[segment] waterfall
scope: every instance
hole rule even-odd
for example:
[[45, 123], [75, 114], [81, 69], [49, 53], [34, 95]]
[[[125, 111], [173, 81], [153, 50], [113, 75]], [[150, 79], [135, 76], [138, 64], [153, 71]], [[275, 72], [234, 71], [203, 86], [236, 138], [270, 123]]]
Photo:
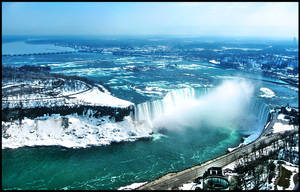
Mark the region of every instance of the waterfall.
[[205, 88], [201, 90], [196, 93], [194, 88], [185, 88], [181, 89], [178, 89], [168, 92], [162, 100], [158, 100], [147, 102], [142, 103], [135, 106], [135, 111], [134, 120], [146, 123], [151, 127], [153, 126], [153, 121], [162, 115], [168, 114], [172, 112], [176, 107], [180, 106], [186, 102], [190, 102], [192, 100], [196, 99], [203, 91], [206, 92], [208, 88]]
[[251, 121], [250, 124], [253, 126], [249, 127], [249, 124], [243, 123], [245, 124], [243, 125], [248, 127], [246, 131], [245, 129], [246, 132], [250, 130], [252, 131], [261, 132], [263, 129], [268, 120], [268, 116], [270, 111], [270, 109], [268, 105], [264, 103], [262, 99], [257, 97], [252, 99], [250, 104], [247, 110], [249, 112], [249, 116]]
[[170, 127], [187, 125], [192, 127], [196, 127], [204, 121], [208, 121], [213, 126], [221, 127], [230, 126], [234, 128], [239, 128], [241, 132], [245, 132], [245, 134], [253, 134], [255, 131], [260, 133], [267, 121], [269, 111], [269, 107], [260, 99], [252, 95], [245, 86], [235, 82], [234, 86], [222, 85], [215, 88], [186, 88], [173, 90], [167, 93], [164, 98], [160, 100], [150, 101], [135, 105], [135, 111], [133, 119], [143, 123], [152, 128], [159, 126], [165, 127], [171, 124]]
[[264, 103], [262, 99], [258, 98], [254, 99], [252, 101], [253, 104], [250, 105], [250, 107], [249, 111], [253, 111], [256, 115], [256, 116], [260, 122], [261, 121], [262, 123], [266, 123], [270, 109], [268, 105]]

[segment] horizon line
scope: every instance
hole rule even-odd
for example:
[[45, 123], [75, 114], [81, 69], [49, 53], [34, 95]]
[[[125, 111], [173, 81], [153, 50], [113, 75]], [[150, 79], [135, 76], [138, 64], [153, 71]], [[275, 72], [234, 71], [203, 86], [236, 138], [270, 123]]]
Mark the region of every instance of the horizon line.
[[205, 37], [224, 38], [250, 38], [277, 39], [287, 39], [292, 38], [290, 39], [296, 38], [297, 40], [300, 39], [296, 36], [259, 36], [239, 35], [215, 35], [187, 34], [2, 34], [2, 37], [7, 36], [54, 36], [95, 36], [93, 37], [98, 36], [98, 37], [105, 36], [138, 36], [164, 36], [183, 37]]

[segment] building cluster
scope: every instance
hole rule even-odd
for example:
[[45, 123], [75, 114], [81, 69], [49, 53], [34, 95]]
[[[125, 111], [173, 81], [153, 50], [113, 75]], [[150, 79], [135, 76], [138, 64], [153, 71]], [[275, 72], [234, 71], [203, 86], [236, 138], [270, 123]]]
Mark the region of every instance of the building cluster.
[[298, 57], [291, 56], [287, 56], [275, 54], [266, 54], [262, 53], [255, 55], [250, 54], [246, 53], [238, 55], [224, 55], [218, 58], [221, 64], [221, 65], [243, 70], [257, 71], [268, 72], [283, 74], [287, 74], [296, 75], [298, 74], [298, 66], [299, 64]]
[[133, 46], [113, 47], [98, 49], [91, 47], [81, 47], [80, 51], [85, 52], [99, 52], [110, 53], [116, 56], [146, 57], [157, 58], [175, 59], [199, 62], [208, 62], [211, 60], [215, 60], [221, 68], [232, 68], [244, 71], [261, 72], [275, 76], [288, 76], [298, 78], [298, 67], [299, 63], [298, 58], [298, 51], [289, 51], [289, 49], [285, 49], [284, 52], [278, 53], [278, 51], [271, 49], [255, 49], [245, 50], [242, 48], [229, 49], [197, 48], [173, 47], [159, 45], [157, 46], [151, 46]]

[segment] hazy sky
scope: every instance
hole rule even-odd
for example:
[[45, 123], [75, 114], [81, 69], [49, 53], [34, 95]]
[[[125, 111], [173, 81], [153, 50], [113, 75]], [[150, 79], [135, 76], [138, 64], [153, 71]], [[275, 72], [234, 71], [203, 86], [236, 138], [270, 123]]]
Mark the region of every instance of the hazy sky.
[[298, 2], [278, 2], [266, 3], [256, 2], [252, 3], [224, 2], [216, 2], [212, 3], [206, 2], [156, 2], [91, 2], [87, 3], [81, 2], [42, 2], [38, 3], [34, 2], [7, 2], [2, 4], [2, 34], [7, 35], [15, 35], [19, 34], [32, 35], [101, 35], [105, 34], [110, 35], [188, 35], [231, 36], [287, 37], [289, 38], [298, 37]]

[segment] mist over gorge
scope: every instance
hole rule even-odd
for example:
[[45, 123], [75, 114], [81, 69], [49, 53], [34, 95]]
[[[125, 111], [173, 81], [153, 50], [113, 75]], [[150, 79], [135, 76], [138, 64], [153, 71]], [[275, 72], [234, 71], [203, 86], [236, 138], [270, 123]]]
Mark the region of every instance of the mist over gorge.
[[208, 126], [202, 126], [205, 124], [212, 128], [222, 127], [223, 128], [236, 128], [242, 126], [240, 119], [251, 121], [249, 119], [253, 120], [250, 114], [244, 112], [249, 112], [249, 108], [253, 99], [255, 99], [253, 96], [254, 88], [251, 82], [242, 79], [240, 80], [225, 80], [219, 85], [214, 88], [204, 89], [187, 88], [175, 90], [168, 93], [163, 99], [144, 103], [137, 105], [136, 110], [136, 119], [145, 122], [155, 130], [162, 128], [169, 130], [178, 131], [188, 128], [200, 129]]
[[[18, 189], [23, 190], [127, 190], [135, 189], [206, 190], [211, 180], [205, 173], [209, 167], [217, 171], [217, 183], [213, 187], [220, 187], [220, 167], [223, 175], [229, 182], [228, 190], [250, 189], [267, 190], [277, 188], [281, 180], [285, 183], [287, 174], [283, 174], [282, 154], [287, 161], [300, 159], [293, 152], [299, 152], [299, 147], [294, 138], [289, 144], [283, 142], [280, 131], [298, 129], [299, 103], [299, 66], [298, 3], [294, 2], [159, 2], [136, 2], [43, 2], [2, 2], [2, 9], [2, 166], [2, 185], [4, 190]], [[294, 170], [290, 178], [288, 190], [293, 189], [292, 182], [295, 175]], [[245, 175], [241, 175], [237, 165], [245, 165]], [[266, 146], [264, 141], [273, 142], [276, 146]], [[285, 105], [289, 118], [283, 114]], [[281, 142], [287, 150], [282, 153]], [[270, 157], [267, 161], [264, 154]]]

